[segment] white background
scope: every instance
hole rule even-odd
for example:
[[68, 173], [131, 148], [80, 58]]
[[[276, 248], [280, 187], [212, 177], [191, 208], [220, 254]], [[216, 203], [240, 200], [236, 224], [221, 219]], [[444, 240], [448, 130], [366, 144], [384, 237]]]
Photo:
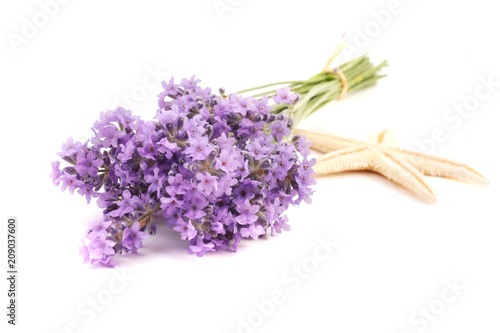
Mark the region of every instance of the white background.
[[[6, 262], [5, 237], [7, 216], [19, 217], [19, 268], [18, 327], [6, 325], [6, 279], [2, 278], [0, 294], [2, 332], [81, 332], [287, 332], [496, 332], [500, 331], [499, 206], [498, 110], [500, 105], [499, 28], [498, 11], [486, 0], [447, 2], [401, 0], [394, 13], [376, 20], [376, 13], [392, 8], [389, 1], [221, 1], [232, 9], [218, 14], [213, 1], [67, 1], [46, 22], [39, 1], [2, 2], [0, 6], [1, 38], [0, 84], [2, 185], [1, 196], [1, 267]], [[276, 237], [244, 242], [237, 253], [211, 253], [201, 258], [186, 254], [186, 244], [164, 228], [144, 245], [148, 246], [138, 256], [119, 258], [119, 269], [94, 268], [82, 264], [78, 249], [88, 221], [99, 216], [99, 208], [54, 187], [48, 176], [51, 160], [69, 135], [84, 141], [99, 112], [127, 102], [122, 96], [133, 94], [133, 111], [145, 118], [154, 117], [159, 84], [149, 78], [150, 71], [159, 71], [163, 78], [197, 75], [204, 85], [233, 91], [274, 81], [305, 78], [319, 71], [343, 37], [353, 57], [368, 52], [375, 61], [389, 60], [388, 75], [377, 86], [330, 105], [300, 125], [305, 128], [361, 139], [386, 128], [394, 130], [401, 147], [419, 150], [418, 143], [430, 139], [434, 130], [441, 128], [447, 139], [435, 145], [431, 153], [472, 165], [490, 180], [491, 186], [482, 188], [444, 179], [427, 178], [439, 200], [429, 205], [407, 191], [372, 173], [348, 173], [319, 179], [312, 204], [289, 210], [292, 231]], [[486, 92], [480, 78], [496, 81], [490, 92], [468, 116], [453, 123], [443, 118], [449, 108], [474, 100], [476, 89]], [[341, 246], [315, 267], [313, 256], [319, 240], [335, 239]], [[311, 273], [301, 278], [290, 270], [305, 264]], [[272, 293], [282, 292], [281, 304], [268, 305]], [[451, 292], [448, 283], [457, 283], [466, 290]], [[33, 21], [41, 27], [30, 34], [26, 25]], [[128, 276], [124, 286], [115, 274]], [[419, 312], [431, 307], [427, 320]], [[96, 297], [99, 312], [89, 304]], [[266, 305], [260, 311], [254, 302]]]

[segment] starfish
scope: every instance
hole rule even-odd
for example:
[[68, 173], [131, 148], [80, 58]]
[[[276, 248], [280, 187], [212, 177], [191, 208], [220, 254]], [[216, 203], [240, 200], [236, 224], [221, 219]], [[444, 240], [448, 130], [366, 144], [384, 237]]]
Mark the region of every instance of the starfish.
[[370, 137], [368, 141], [361, 141], [324, 134], [295, 129], [293, 133], [303, 135], [312, 142], [312, 148], [324, 153], [313, 168], [317, 175], [322, 175], [346, 171], [365, 170], [376, 172], [384, 176], [390, 180], [405, 187], [419, 196], [432, 202], [437, 199], [429, 185], [425, 182], [424, 175], [445, 177], [481, 185], [488, 185], [489, 183], [481, 174], [469, 167], [449, 160], [399, 148], [397, 146], [392, 132], [384, 131]]

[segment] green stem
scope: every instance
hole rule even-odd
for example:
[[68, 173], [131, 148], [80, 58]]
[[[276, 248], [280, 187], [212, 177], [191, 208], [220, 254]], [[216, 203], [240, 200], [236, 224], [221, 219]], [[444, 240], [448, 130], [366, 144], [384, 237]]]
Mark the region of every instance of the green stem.
[[290, 107], [283, 104], [272, 105], [272, 113], [281, 113], [285, 112], [293, 115], [295, 127], [301, 121], [309, 116], [329, 103], [340, 98], [344, 87], [341, 78], [342, 73], [345, 78], [348, 93], [363, 89], [375, 84], [377, 81], [385, 76], [379, 73], [382, 68], [387, 66], [387, 62], [385, 61], [376, 66], [373, 65], [367, 55], [363, 55], [340, 65], [338, 70], [341, 74], [333, 71], [321, 72], [303, 81], [285, 81], [268, 84], [239, 91], [237, 94], [253, 92], [252, 97], [256, 98], [264, 96], [270, 98], [277, 93], [275, 89], [262, 90], [266, 88], [281, 86], [288, 86], [290, 90], [300, 95], [300, 100]]
[[260, 90], [264, 88], [281, 85], [293, 85], [298, 83], [302, 83], [302, 81], [283, 81], [281, 82], [277, 82], [269, 84], [267, 84], [255, 87], [242, 90], [234, 93], [237, 94], [242, 94], [247, 92]]

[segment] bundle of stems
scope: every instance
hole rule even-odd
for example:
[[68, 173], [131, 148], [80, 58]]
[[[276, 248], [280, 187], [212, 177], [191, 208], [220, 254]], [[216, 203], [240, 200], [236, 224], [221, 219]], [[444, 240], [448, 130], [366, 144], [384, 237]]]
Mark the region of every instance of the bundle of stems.
[[255, 98], [266, 96], [269, 98], [276, 94], [277, 88], [287, 87], [293, 92], [300, 95], [300, 99], [294, 104], [290, 106], [283, 104], [277, 104], [273, 105], [272, 113], [284, 113], [292, 117], [296, 126], [303, 120], [330, 102], [341, 99], [349, 92], [360, 90], [375, 84], [380, 79], [386, 75], [380, 73], [381, 69], [387, 65], [387, 61], [384, 61], [378, 65], [374, 65], [366, 54], [348, 61], [335, 68], [331, 68], [330, 64], [338, 53], [338, 50], [329, 60], [322, 71], [306, 80], [290, 81], [282, 81], [238, 91], [237, 94], [251, 93], [251, 96]]

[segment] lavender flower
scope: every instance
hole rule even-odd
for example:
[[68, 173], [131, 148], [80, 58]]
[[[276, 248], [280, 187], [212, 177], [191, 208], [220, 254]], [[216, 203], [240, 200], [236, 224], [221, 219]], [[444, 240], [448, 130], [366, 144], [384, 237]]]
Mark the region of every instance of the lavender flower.
[[[256, 239], [268, 231], [273, 235], [289, 229], [285, 213], [288, 207], [304, 201], [309, 202], [314, 182], [312, 167], [314, 159], [309, 158], [309, 144], [301, 137], [290, 138], [292, 122], [285, 115], [272, 115], [267, 96], [260, 99], [231, 95], [226, 99], [212, 93], [210, 89], [200, 87], [198, 78], [193, 77], [176, 84], [173, 78], [163, 84], [164, 91], [159, 94], [158, 109], [155, 119], [147, 121], [132, 115], [131, 111], [120, 108], [102, 113], [92, 128], [94, 136], [84, 143], [68, 139], [59, 155], [67, 165], [63, 166], [59, 161], [52, 164], [53, 169], [51, 176], [55, 184], [73, 193], [75, 190], [89, 201], [95, 198], [103, 213], [103, 219], [91, 222], [81, 250], [85, 262], [113, 264], [113, 255], [138, 252], [149, 230], [150, 235], [156, 234], [156, 223], [162, 221], [187, 241], [188, 252], [200, 256], [208, 252], [226, 249], [235, 251], [242, 237]], [[299, 97], [288, 89], [281, 89], [274, 99], [277, 103], [294, 103]]]
[[297, 99], [298, 101], [298, 95], [292, 92], [291, 92], [289, 87], [285, 87], [278, 89], [275, 96], [273, 96], [273, 99], [277, 105], [283, 103], [289, 105], [293, 104]]

